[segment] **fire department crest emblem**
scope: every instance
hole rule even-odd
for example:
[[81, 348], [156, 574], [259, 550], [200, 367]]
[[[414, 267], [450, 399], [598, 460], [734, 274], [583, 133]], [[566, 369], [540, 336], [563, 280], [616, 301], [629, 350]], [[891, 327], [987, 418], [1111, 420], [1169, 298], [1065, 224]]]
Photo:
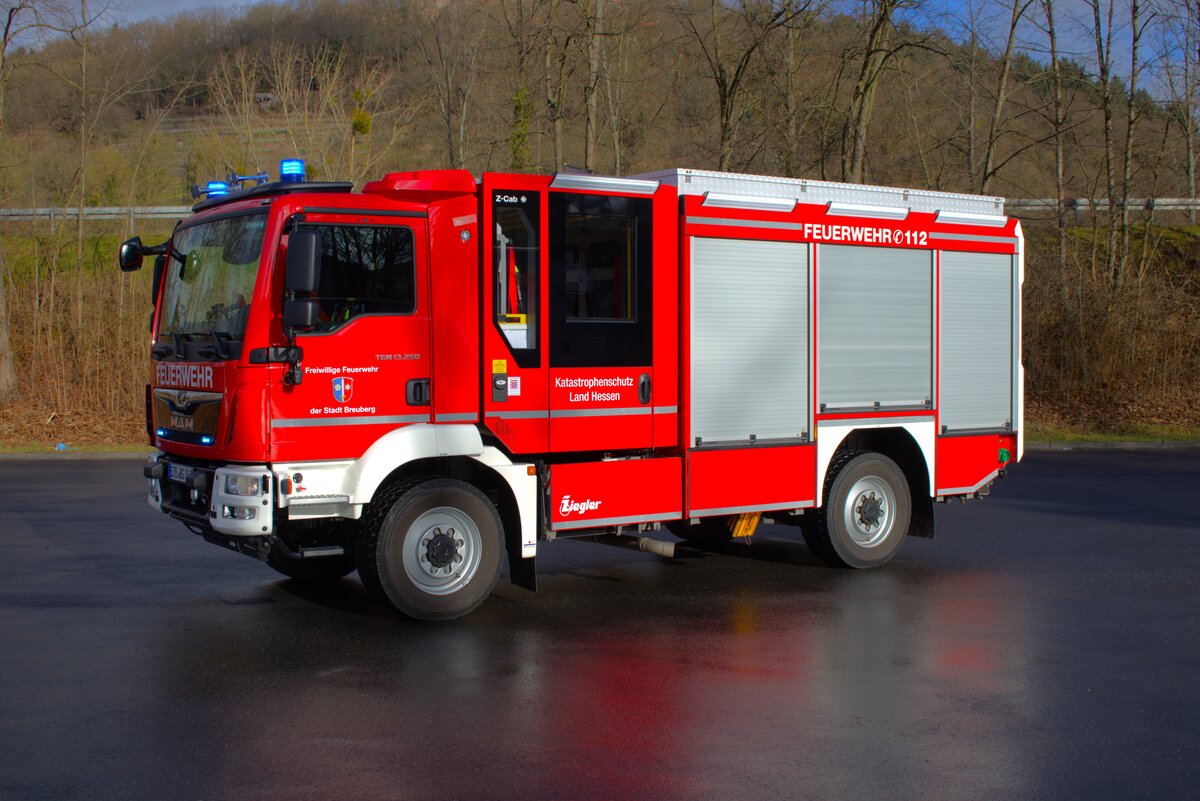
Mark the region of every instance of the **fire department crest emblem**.
[[353, 379], [348, 377], [340, 376], [332, 379], [332, 385], [333, 395], [336, 401], [340, 403], [348, 402], [351, 398], [353, 393]]

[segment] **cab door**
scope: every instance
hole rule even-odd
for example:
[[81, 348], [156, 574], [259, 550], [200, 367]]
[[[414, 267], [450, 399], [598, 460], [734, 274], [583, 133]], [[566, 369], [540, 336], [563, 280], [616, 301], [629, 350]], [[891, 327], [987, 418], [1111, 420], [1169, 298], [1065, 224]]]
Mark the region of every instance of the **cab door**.
[[316, 330], [298, 334], [295, 342], [303, 351], [299, 384], [281, 380], [272, 385], [271, 427], [276, 459], [356, 458], [391, 428], [430, 421], [432, 364], [430, 359], [429, 292], [426, 265], [426, 220], [422, 214], [314, 211], [295, 221], [296, 229], [315, 229], [321, 234], [321, 269], [318, 295], [320, 322]]
[[591, 190], [592, 176], [556, 176], [548, 194], [548, 298], [549, 442], [551, 452], [596, 452], [645, 449], [654, 447], [654, 410], [657, 393], [655, 364], [656, 298], [655, 269], [671, 270], [672, 264], [655, 265], [654, 196], [657, 185], [650, 182], [601, 179], [615, 184], [614, 189], [629, 188], [630, 195]]

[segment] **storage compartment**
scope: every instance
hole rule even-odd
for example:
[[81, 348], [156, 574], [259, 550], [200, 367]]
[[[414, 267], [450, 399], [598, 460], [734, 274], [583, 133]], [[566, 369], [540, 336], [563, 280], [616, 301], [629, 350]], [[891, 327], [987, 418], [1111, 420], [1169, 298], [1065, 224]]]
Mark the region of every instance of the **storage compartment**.
[[939, 425], [942, 432], [985, 430], [1011, 430], [1013, 417], [1014, 351], [1014, 311], [1015, 289], [1012, 256], [948, 251], [940, 254], [940, 284]]
[[754, 511], [803, 508], [813, 506], [815, 497], [816, 445], [718, 449], [688, 452], [688, 516], [698, 517]]
[[879, 408], [929, 408], [932, 404], [932, 255], [931, 251], [881, 247], [822, 245], [817, 248], [818, 324], [818, 402], [823, 412]]
[[691, 443], [740, 442], [806, 438], [810, 429], [810, 331], [809, 246], [803, 243], [694, 237], [691, 241]]
[[554, 465], [550, 467], [550, 513], [551, 529], [558, 530], [632, 524], [651, 521], [677, 519], [682, 516], [682, 458], [616, 460]]

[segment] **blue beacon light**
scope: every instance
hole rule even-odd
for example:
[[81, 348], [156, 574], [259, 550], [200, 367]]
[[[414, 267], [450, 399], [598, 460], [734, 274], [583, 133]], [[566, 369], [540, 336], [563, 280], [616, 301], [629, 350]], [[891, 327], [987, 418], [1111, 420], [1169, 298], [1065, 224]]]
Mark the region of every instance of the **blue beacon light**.
[[211, 181], [207, 183], [205, 193], [209, 197], [217, 197], [229, 195], [229, 188], [228, 184], [222, 181]]
[[304, 160], [299, 159], [285, 159], [280, 161], [280, 180], [284, 182], [302, 182], [306, 180], [306, 173]]

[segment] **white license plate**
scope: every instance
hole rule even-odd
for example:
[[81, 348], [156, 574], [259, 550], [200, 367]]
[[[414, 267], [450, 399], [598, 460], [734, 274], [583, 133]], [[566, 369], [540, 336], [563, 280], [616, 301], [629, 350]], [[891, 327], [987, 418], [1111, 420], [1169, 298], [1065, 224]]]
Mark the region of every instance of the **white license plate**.
[[169, 480], [180, 483], [186, 483], [189, 478], [195, 473], [195, 468], [185, 465], [168, 463], [167, 468], [167, 476]]

